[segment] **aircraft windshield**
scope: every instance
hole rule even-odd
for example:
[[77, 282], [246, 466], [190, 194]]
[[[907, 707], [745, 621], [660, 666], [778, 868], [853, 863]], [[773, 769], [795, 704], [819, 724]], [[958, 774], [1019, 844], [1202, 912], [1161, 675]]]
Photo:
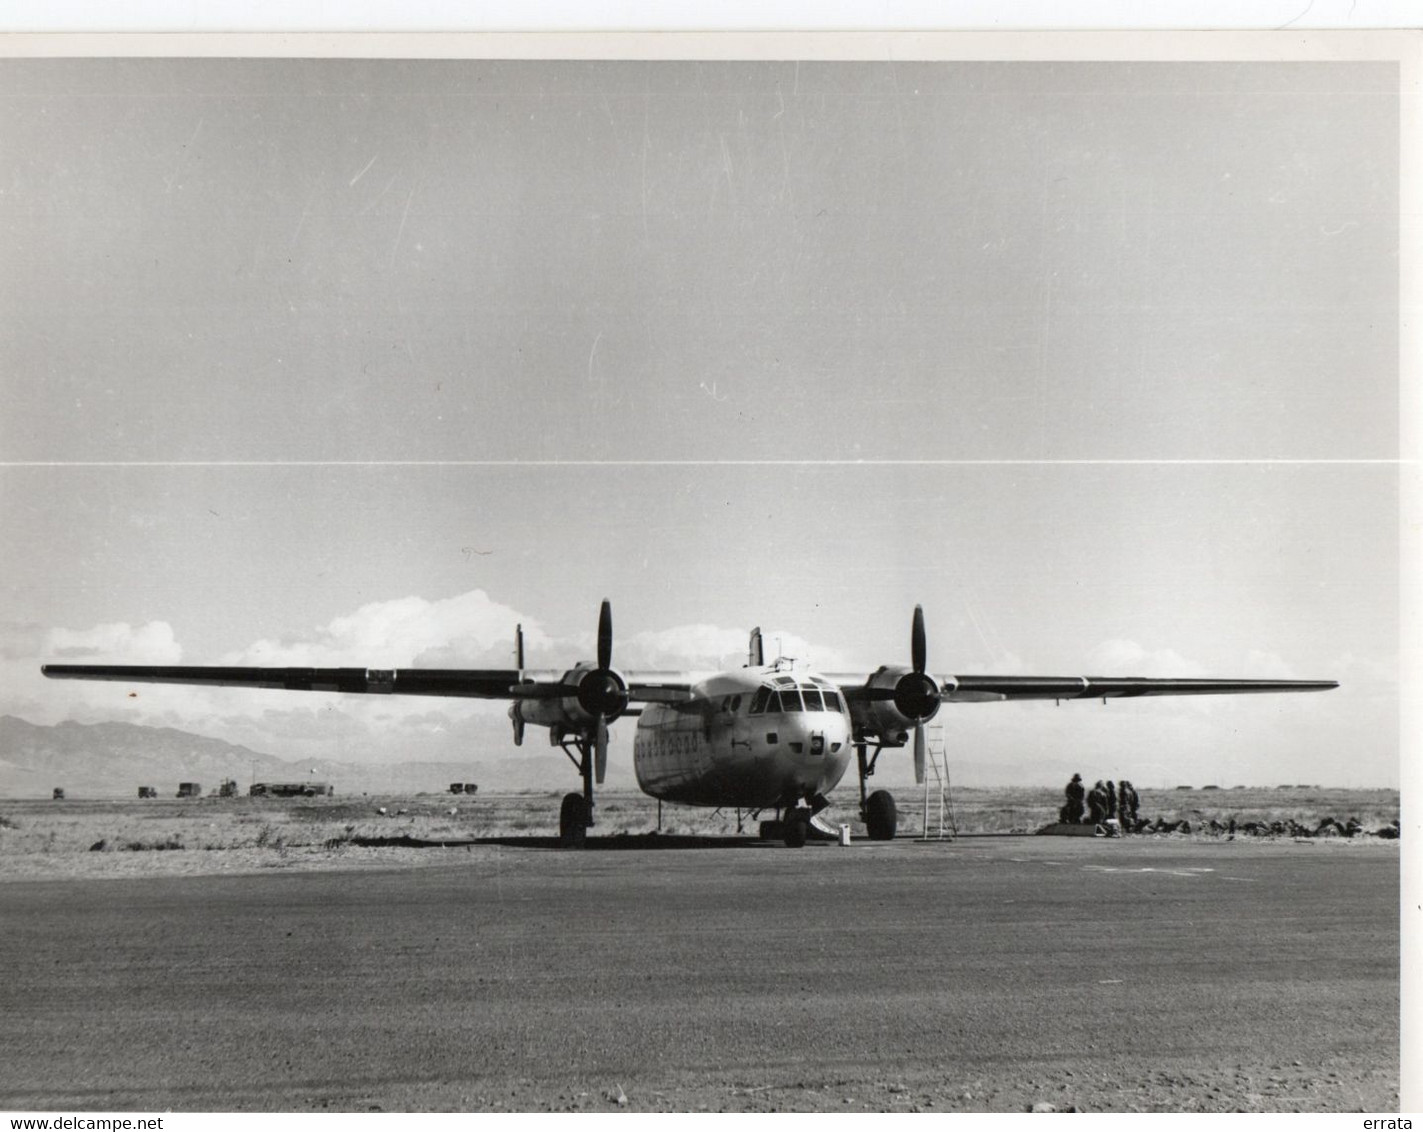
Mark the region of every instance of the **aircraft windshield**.
[[787, 712], [795, 713], [824, 711], [843, 713], [845, 709], [839, 693], [831, 688], [806, 684], [797, 686], [763, 687], [757, 689], [750, 702], [748, 710], [750, 714], [773, 714]]

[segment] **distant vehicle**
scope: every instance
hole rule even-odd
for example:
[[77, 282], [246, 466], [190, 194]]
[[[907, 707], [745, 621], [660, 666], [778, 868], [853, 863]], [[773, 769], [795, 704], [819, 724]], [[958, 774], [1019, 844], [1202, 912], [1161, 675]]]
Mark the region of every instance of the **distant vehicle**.
[[464, 793], [467, 795], [472, 795], [477, 794], [478, 789], [478, 785], [473, 783], [464, 783]]
[[200, 783], [196, 782], [182, 782], [179, 786], [177, 794], [177, 798], [200, 798], [202, 795], [202, 788]]
[[65, 800], [65, 792], [63, 788], [59, 787], [54, 787], [52, 796], [53, 800]]
[[912, 747], [916, 783], [925, 782], [926, 726], [945, 704], [1015, 701], [1103, 700], [1128, 697], [1321, 691], [1338, 687], [1333, 680], [1291, 680], [934, 674], [929, 671], [923, 610], [916, 605], [911, 624], [909, 665], [882, 665], [872, 671], [823, 676], [786, 657], [766, 664], [759, 629], [752, 630], [746, 666], [705, 677], [690, 673], [622, 672], [612, 668], [613, 632], [610, 605], [605, 599], [600, 610], [594, 657], [561, 671], [525, 670], [522, 629], [516, 628], [514, 669], [414, 669], [44, 664], [41, 672], [51, 678], [230, 686], [360, 694], [438, 696], [509, 701], [514, 745], [521, 745], [527, 725], [547, 728], [551, 744], [562, 748], [582, 778], [582, 791], [564, 795], [558, 824], [564, 845], [581, 846], [594, 820], [594, 791], [605, 779], [609, 724], [626, 715], [639, 716], [633, 743], [633, 768], [641, 790], [656, 799], [696, 806], [776, 812], [776, 821], [763, 823], [763, 836], [781, 835], [789, 847], [804, 845], [812, 816], [829, 804], [826, 796], [853, 765], [858, 769], [860, 812], [871, 840], [889, 840], [896, 834], [897, 811], [892, 793], [866, 788], [881, 752]]
[[140, 786], [138, 789], [138, 797], [142, 799], [157, 798], [157, 792], [155, 788], [150, 786]]
[[300, 782], [296, 783], [254, 783], [249, 790], [249, 797], [307, 797], [324, 796], [329, 797], [334, 795], [334, 788], [331, 784], [315, 782]]
[[218, 788], [218, 797], [236, 797], [238, 794], [238, 785], [236, 781], [231, 779], [224, 779]]
[[449, 785], [449, 792], [452, 794], [476, 794], [478, 790], [478, 784], [454, 782]]

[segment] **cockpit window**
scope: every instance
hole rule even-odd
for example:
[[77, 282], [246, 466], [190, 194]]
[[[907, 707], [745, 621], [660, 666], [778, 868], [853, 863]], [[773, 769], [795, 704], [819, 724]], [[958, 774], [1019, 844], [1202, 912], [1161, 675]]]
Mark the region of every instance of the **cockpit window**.
[[823, 689], [823, 693], [826, 710], [843, 713], [843, 709], [840, 698], [837, 692], [827, 689]]
[[790, 712], [799, 712], [804, 711], [798, 690], [794, 687], [780, 689], [780, 697], [783, 711]]
[[757, 689], [751, 701], [749, 708], [749, 714], [760, 714], [766, 710], [768, 701], [772, 694], [772, 690], [764, 686]]
[[803, 686], [801, 690], [808, 711], [820, 711], [824, 710], [820, 690], [807, 686]]

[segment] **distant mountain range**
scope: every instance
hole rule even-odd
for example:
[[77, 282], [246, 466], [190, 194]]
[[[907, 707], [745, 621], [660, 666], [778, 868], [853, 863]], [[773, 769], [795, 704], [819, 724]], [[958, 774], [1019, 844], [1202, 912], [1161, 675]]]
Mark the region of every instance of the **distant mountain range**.
[[[456, 781], [478, 783], [485, 791], [577, 789], [578, 780], [563, 753], [540, 744], [527, 745], [519, 755], [457, 762], [396, 762], [365, 764], [322, 760], [295, 762], [213, 738], [179, 730], [115, 722], [88, 724], [66, 722], [51, 726], [37, 725], [9, 715], [0, 717], [0, 797], [49, 797], [55, 787], [63, 787], [70, 799], [136, 797], [138, 786], [153, 786], [161, 798], [175, 796], [180, 781], [197, 781], [207, 792], [228, 777], [237, 781], [244, 795], [252, 781], [283, 782], [310, 781], [332, 783], [338, 794], [437, 791]], [[636, 784], [630, 765], [617, 774], [610, 765], [608, 785], [623, 789]]]
[[[139, 785], [154, 787], [160, 797], [176, 795], [179, 781], [197, 781], [207, 792], [228, 777], [237, 781], [244, 795], [252, 781], [283, 782], [307, 781], [331, 783], [338, 794], [441, 792], [453, 781], [477, 783], [485, 792], [578, 790], [580, 780], [562, 752], [547, 745], [542, 732], [534, 729], [522, 749], [498, 746], [493, 756], [456, 761], [409, 761], [355, 762], [284, 759], [240, 745], [176, 729], [117, 722], [37, 725], [9, 715], [0, 717], [0, 797], [49, 797], [54, 787], [63, 787], [70, 799], [135, 797]], [[1049, 785], [1064, 783], [1076, 769], [1090, 779], [1097, 775], [1059, 759], [1037, 757], [1028, 763], [950, 761], [953, 784], [970, 787]], [[869, 788], [890, 787], [907, 799], [916, 791], [908, 751], [886, 751]], [[637, 787], [629, 751], [617, 745], [610, 754], [606, 785], [613, 790]], [[1137, 784], [1168, 784], [1175, 781], [1172, 770], [1142, 761], [1132, 767]], [[853, 763], [836, 793], [856, 790]]]

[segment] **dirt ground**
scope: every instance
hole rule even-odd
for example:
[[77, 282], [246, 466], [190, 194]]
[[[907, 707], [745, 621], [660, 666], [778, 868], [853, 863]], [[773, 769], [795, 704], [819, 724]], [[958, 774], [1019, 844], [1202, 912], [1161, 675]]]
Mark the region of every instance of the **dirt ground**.
[[[462, 843], [499, 840], [539, 845], [556, 832], [559, 792], [469, 795], [431, 794], [290, 799], [267, 798], [0, 800], [0, 880], [71, 877], [124, 877], [414, 867], [430, 861], [429, 851], [408, 843]], [[1381, 829], [1399, 817], [1399, 793], [1391, 790], [1356, 791], [1303, 787], [1295, 788], [1143, 792], [1141, 814], [1170, 821], [1189, 820], [1196, 831], [1212, 837], [1208, 824], [1293, 819], [1314, 828], [1323, 817], [1356, 818], [1366, 831]], [[1061, 794], [1042, 788], [953, 790], [941, 815], [936, 796], [928, 809], [930, 834], [1028, 833], [1056, 820]], [[635, 844], [658, 839], [658, 803], [636, 792], [610, 792], [599, 796], [594, 834]], [[660, 830], [664, 837], [735, 839], [738, 835], [737, 812], [664, 806]], [[900, 790], [900, 836], [923, 835], [923, 795]], [[826, 811], [831, 823], [847, 823], [856, 839], [865, 836], [848, 794]], [[742, 814], [743, 833], [755, 834], [757, 821]]]
[[[543, 834], [508, 834], [465, 846], [427, 849], [296, 846], [213, 849], [50, 852], [51, 859], [99, 860], [102, 874], [0, 883], [0, 1109], [84, 1110], [987, 1111], [1397, 1111], [1399, 1104], [1399, 842], [1374, 839], [1060, 838], [984, 834], [943, 842], [813, 844], [801, 850], [716, 836], [595, 837], [584, 852], [557, 850]], [[169, 861], [200, 860], [203, 876], [159, 875]]]

